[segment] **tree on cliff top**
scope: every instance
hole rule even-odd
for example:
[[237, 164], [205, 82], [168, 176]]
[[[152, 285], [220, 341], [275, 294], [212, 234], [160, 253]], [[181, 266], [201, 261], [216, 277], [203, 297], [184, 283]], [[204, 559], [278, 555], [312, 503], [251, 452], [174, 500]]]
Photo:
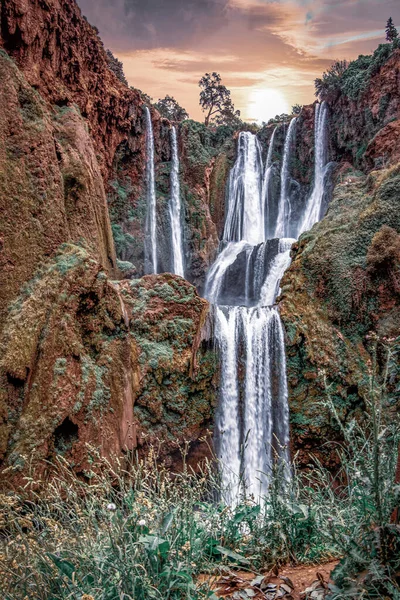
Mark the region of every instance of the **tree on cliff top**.
[[398, 32], [394, 25], [392, 18], [393, 17], [390, 17], [387, 22], [386, 29], [386, 39], [388, 42], [392, 42], [397, 39], [398, 39]]
[[117, 77], [122, 83], [128, 86], [128, 82], [125, 76], [123, 68], [123, 63], [115, 57], [111, 51], [107, 48], [106, 52], [108, 63], [109, 68]]
[[213, 119], [218, 125], [236, 123], [239, 119], [240, 115], [240, 111], [235, 109], [231, 99], [231, 92], [222, 83], [221, 77], [218, 73], [214, 72], [212, 74], [206, 73], [199, 82], [199, 87], [201, 88], [200, 99], [200, 106], [205, 114], [205, 125], [208, 126]]
[[166, 118], [173, 122], [181, 122], [189, 118], [188, 112], [182, 107], [179, 104], [175, 99], [176, 98], [166, 95], [164, 99], [159, 99], [155, 106], [161, 115]]

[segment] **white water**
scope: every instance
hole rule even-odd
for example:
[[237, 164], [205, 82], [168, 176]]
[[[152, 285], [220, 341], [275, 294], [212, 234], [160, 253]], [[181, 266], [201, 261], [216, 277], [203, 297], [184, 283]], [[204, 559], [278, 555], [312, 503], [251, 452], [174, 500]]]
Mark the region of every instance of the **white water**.
[[145, 273], [157, 273], [157, 246], [156, 223], [156, 203], [155, 180], [154, 157], [154, 141], [152, 123], [150, 110], [145, 106], [146, 120], [146, 172], [147, 194], [147, 206], [145, 230]]
[[[286, 136], [281, 176], [281, 190], [279, 212], [272, 230], [279, 233], [281, 240], [267, 240], [266, 227], [269, 199], [266, 195], [266, 182], [271, 165], [275, 131], [271, 140], [264, 172], [259, 143], [256, 137], [248, 133], [240, 133], [237, 160], [230, 174], [227, 218], [224, 233], [225, 245], [208, 274], [205, 295], [215, 306], [215, 334], [221, 355], [221, 397], [216, 417], [215, 430], [217, 454], [221, 462], [221, 475], [224, 500], [229, 504], [236, 504], [242, 494], [253, 494], [255, 498], [267, 494], [272, 465], [277, 460], [283, 461], [285, 473], [289, 477], [289, 414], [284, 333], [278, 310], [274, 305], [280, 290], [280, 281], [290, 262], [290, 250], [294, 240], [284, 236], [289, 229], [291, 212], [288, 194], [289, 165], [295, 122], [293, 118]], [[324, 152], [321, 156], [326, 157], [326, 140], [316, 132], [316, 146], [322, 141]], [[220, 305], [231, 285], [229, 305]]]
[[270, 195], [270, 186], [271, 178], [273, 170], [272, 163], [272, 153], [273, 155], [275, 137], [278, 127], [274, 128], [269, 144], [267, 158], [265, 167], [263, 183], [262, 192], [262, 197], [265, 203], [265, 224], [266, 230], [265, 234], [267, 238], [270, 231], [270, 204], [271, 200]]
[[320, 220], [325, 187], [324, 183], [326, 170], [327, 160], [327, 106], [325, 102], [321, 104], [317, 104], [315, 110], [315, 160], [314, 185], [312, 193], [308, 201], [299, 230], [299, 235], [305, 231], [310, 230], [314, 224]]
[[291, 148], [297, 119], [293, 118], [290, 122], [285, 141], [284, 150], [281, 173], [281, 189], [278, 214], [274, 237], [278, 238], [287, 237], [290, 223], [291, 209], [290, 197], [288, 192], [289, 174], [289, 166], [291, 155]]
[[239, 137], [238, 146], [238, 157], [230, 175], [228, 199], [228, 213], [226, 219], [223, 237], [224, 241], [236, 241], [245, 240], [253, 245], [263, 242], [265, 238], [264, 229], [264, 204], [262, 196], [262, 190], [263, 168], [260, 144], [256, 136], [247, 132], [242, 132]]
[[173, 126], [171, 129], [171, 151], [172, 155], [171, 178], [171, 196], [169, 206], [169, 210], [172, 239], [172, 272], [184, 278], [183, 244], [182, 239], [181, 210], [180, 185], [179, 176], [179, 160], [177, 138], [176, 130]]
[[260, 300], [260, 304], [263, 306], [268, 306], [273, 305], [280, 292], [279, 284], [285, 272], [290, 265], [291, 261], [290, 254], [291, 246], [297, 240], [289, 238], [284, 238], [279, 241], [279, 251], [272, 263], [264, 283], [261, 289]]

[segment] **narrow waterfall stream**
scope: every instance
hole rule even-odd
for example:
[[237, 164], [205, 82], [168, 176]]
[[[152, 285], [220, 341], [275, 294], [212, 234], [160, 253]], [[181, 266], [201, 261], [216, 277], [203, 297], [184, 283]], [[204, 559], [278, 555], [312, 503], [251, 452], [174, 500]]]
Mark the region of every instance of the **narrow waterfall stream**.
[[[267, 493], [272, 466], [277, 459], [283, 460], [288, 474], [289, 447], [289, 416], [284, 331], [275, 301], [279, 293], [281, 278], [290, 264], [290, 249], [295, 239], [285, 237], [288, 232], [297, 231], [297, 223], [290, 223], [291, 214], [289, 189], [291, 156], [296, 119], [292, 119], [287, 132], [282, 163], [279, 208], [275, 223], [268, 223], [269, 211], [268, 180], [270, 176], [275, 130], [271, 138], [266, 165], [263, 170], [262, 150], [256, 136], [248, 132], [242, 132], [239, 137], [236, 163], [231, 171], [229, 180], [227, 214], [220, 254], [208, 273], [205, 296], [215, 307], [215, 335], [221, 354], [221, 394], [215, 422], [215, 439], [217, 455], [221, 462], [221, 476], [224, 500], [229, 504], [236, 504], [241, 494], [261, 497]], [[322, 142], [326, 158], [326, 135], [322, 131], [326, 125], [325, 116], [316, 135], [316, 146]], [[315, 204], [321, 200], [313, 190], [305, 211], [317, 211]]]
[[315, 160], [314, 183], [313, 191], [308, 201], [299, 230], [299, 235], [303, 232], [309, 230], [321, 217], [322, 206], [325, 189], [325, 184], [326, 168], [328, 160], [327, 151], [327, 126], [326, 128], [328, 110], [325, 101], [321, 104], [317, 104], [315, 110]]
[[158, 268], [157, 257], [156, 206], [155, 176], [154, 155], [154, 141], [151, 114], [149, 108], [145, 106], [146, 122], [146, 173], [147, 195], [147, 206], [145, 228], [145, 274], [156, 273]]
[[177, 138], [176, 127], [171, 127], [171, 152], [172, 156], [171, 177], [171, 193], [169, 207], [170, 221], [171, 227], [172, 245], [171, 252], [172, 250], [171, 264], [173, 273], [184, 277], [184, 268], [182, 234], [181, 209], [180, 187], [179, 174], [179, 159]]

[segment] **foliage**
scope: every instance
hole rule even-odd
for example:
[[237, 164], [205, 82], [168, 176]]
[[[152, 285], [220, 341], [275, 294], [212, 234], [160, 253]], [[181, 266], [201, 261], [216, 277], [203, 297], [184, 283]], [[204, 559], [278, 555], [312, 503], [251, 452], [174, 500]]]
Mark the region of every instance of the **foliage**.
[[137, 88], [131, 87], [131, 89], [139, 93], [143, 102], [147, 105], [151, 106], [153, 102], [153, 98], [146, 93], [141, 90]]
[[219, 125], [230, 125], [237, 122], [240, 116], [240, 111], [235, 109], [231, 99], [231, 92], [222, 83], [221, 77], [218, 73], [214, 72], [212, 74], [206, 73], [199, 82], [199, 87], [201, 88], [200, 97], [200, 105], [202, 109], [206, 114], [205, 119], [205, 124], [207, 128], [212, 120]]
[[159, 99], [155, 106], [162, 116], [168, 119], [173, 122], [181, 122], [189, 118], [189, 115], [185, 109], [179, 105], [179, 103], [172, 96], [166, 95], [164, 99]]
[[125, 76], [123, 68], [123, 63], [113, 55], [113, 53], [107, 48], [106, 53], [108, 61], [108, 65], [110, 69], [117, 77], [122, 83], [128, 86], [128, 82]]
[[396, 37], [391, 44], [380, 44], [372, 55], [361, 55], [355, 60], [349, 63], [346, 61], [336, 61], [327, 71], [323, 73], [322, 78], [316, 78], [315, 83], [316, 95], [322, 100], [331, 100], [341, 93], [353, 100], [357, 100], [360, 95], [366, 90], [372, 77], [378, 73], [380, 69], [386, 62], [393, 52], [398, 46], [398, 38]]
[[174, 599], [201, 600], [212, 596], [207, 584], [196, 583], [196, 576], [224, 566], [254, 568], [295, 560], [300, 562], [331, 557], [332, 551], [318, 533], [327, 516], [309, 508], [311, 497], [305, 504], [300, 501], [300, 488], [283, 489], [278, 471], [273, 491], [263, 507], [247, 498], [233, 508], [212, 500], [218, 485], [209, 465], [197, 476], [185, 467], [182, 473], [172, 474], [157, 462], [156, 452], [152, 451], [146, 460], [136, 461], [120, 476], [121, 465], [113, 465], [98, 457], [93, 449], [95, 459], [92, 470], [85, 472], [85, 480], [74, 480], [61, 455], [57, 460], [58, 476], [49, 483], [40, 482], [34, 477], [28, 478], [25, 491], [0, 497], [3, 518], [1, 539], [4, 558], [0, 589], [3, 600], [22, 599], [26, 596], [44, 600], [63, 600], [90, 595], [96, 600], [116, 600], [123, 597], [129, 600]]
[[[398, 417], [399, 385], [399, 370], [400, 338], [379, 343], [376, 337], [372, 336], [372, 359], [369, 389], [363, 423], [352, 421], [346, 425], [342, 424], [328, 393], [328, 404], [341, 429], [345, 443], [340, 451], [341, 470], [336, 479], [338, 484], [337, 491], [345, 497], [349, 511], [346, 520], [341, 516], [332, 519], [329, 535], [344, 557], [333, 573], [334, 586], [332, 590], [332, 599], [368, 599], [388, 597], [400, 598], [400, 527], [398, 523], [400, 500], [400, 457], [398, 453], [400, 446], [400, 425]], [[385, 354], [383, 373], [379, 378], [378, 361], [380, 351]]]
[[319, 96], [323, 100], [336, 92], [340, 91], [340, 81], [348, 67], [348, 63], [345, 59], [341, 61], [335, 61], [327, 71], [323, 73], [322, 78], [318, 78], [315, 80], [316, 96]]
[[125, 257], [130, 255], [130, 251], [132, 247], [135, 243], [135, 238], [130, 234], [124, 231], [121, 225], [116, 224], [112, 224], [112, 231], [116, 250], [117, 256], [121, 258], [123, 262]]
[[292, 114], [295, 115], [299, 115], [301, 113], [302, 109], [302, 105], [298, 104], [296, 104], [292, 106]]
[[275, 124], [288, 123], [286, 122], [290, 121], [290, 117], [288, 114], [284, 113], [280, 114], [282, 115], [277, 115], [273, 118], [272, 118], [268, 121], [268, 125]]
[[398, 37], [398, 32], [394, 25], [392, 17], [390, 17], [387, 22], [386, 29], [385, 28], [386, 35], [386, 39], [388, 42], [392, 42], [396, 40]]

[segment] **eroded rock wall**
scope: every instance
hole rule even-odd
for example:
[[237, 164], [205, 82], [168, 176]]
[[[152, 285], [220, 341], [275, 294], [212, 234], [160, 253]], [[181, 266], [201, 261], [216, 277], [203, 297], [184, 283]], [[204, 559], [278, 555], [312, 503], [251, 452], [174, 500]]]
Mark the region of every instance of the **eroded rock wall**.
[[214, 376], [216, 367], [214, 350], [200, 344], [200, 333], [208, 313], [208, 303], [199, 297], [192, 286], [181, 278], [170, 275], [148, 276], [143, 279], [117, 282], [110, 280], [100, 264], [84, 248], [71, 244], [63, 244], [53, 258], [44, 263], [10, 308], [7, 321], [0, 338], [0, 458], [7, 482], [19, 483], [32, 465], [42, 464], [42, 470], [49, 469], [56, 455], [63, 455], [75, 472], [84, 476], [89, 468], [91, 448], [112, 459], [133, 450], [141, 452], [154, 445], [168, 464], [179, 464], [179, 444], [195, 442], [197, 457], [201, 450], [198, 442], [211, 424], [215, 395]]

